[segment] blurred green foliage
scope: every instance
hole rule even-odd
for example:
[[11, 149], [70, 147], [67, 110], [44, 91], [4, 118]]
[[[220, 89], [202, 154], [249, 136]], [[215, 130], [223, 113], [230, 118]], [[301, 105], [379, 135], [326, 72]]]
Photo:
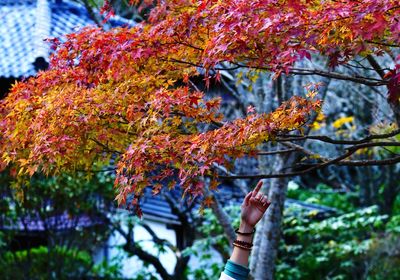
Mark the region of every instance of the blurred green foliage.
[[89, 252], [80, 250], [73, 248], [62, 247], [56, 246], [50, 250], [45, 245], [27, 250], [22, 250], [14, 252], [8, 251], [0, 256], [0, 272], [4, 280], [10, 279], [29, 279], [34, 280], [61, 279], [75, 279], [93, 277], [106, 277], [106, 279], [117, 279], [121, 276], [119, 264], [116, 262], [105, 264], [106, 263], [94, 264], [91, 256]]
[[334, 191], [328, 186], [320, 184], [313, 190], [305, 190], [293, 185], [288, 187], [288, 197], [306, 202], [332, 207], [338, 209], [338, 215], [322, 220], [315, 219], [317, 211], [310, 211], [294, 206], [288, 207], [285, 211], [285, 216], [283, 224], [283, 237], [280, 246], [276, 275], [276, 279], [400, 279], [400, 257], [398, 253], [400, 249], [400, 214], [397, 209], [399, 199], [397, 199], [392, 216], [382, 215], [377, 206], [362, 208], [357, 207], [358, 194], [353, 192], [339, 193]]
[[356, 210], [355, 204], [358, 199], [358, 193], [354, 192], [346, 192], [345, 194], [338, 192], [334, 192], [331, 187], [324, 184], [318, 184], [316, 188], [311, 190], [305, 189], [301, 189], [295, 182], [289, 182], [287, 197], [309, 203], [318, 204], [334, 208], [341, 211], [342, 213], [346, 212], [350, 212]]
[[[303, 189], [291, 182], [288, 189], [288, 197], [317, 207], [303, 207], [298, 204], [288, 204], [285, 211], [282, 235], [277, 262], [276, 279], [400, 279], [400, 198], [397, 197], [393, 207], [392, 215], [382, 214], [377, 205], [360, 209], [358, 201], [359, 197], [358, 192], [335, 192], [328, 185], [320, 184], [314, 189]], [[100, 277], [104, 279], [121, 279], [121, 261], [117, 260], [95, 264], [92, 259], [93, 249], [104, 242], [110, 233], [110, 229], [99, 224], [94, 224], [90, 228], [78, 227], [69, 231], [68, 238], [50, 230], [48, 238], [52, 241], [45, 246], [16, 250], [9, 247], [18, 230], [0, 231], [0, 275], [6, 275], [1, 279], [67, 279], [87, 277]], [[73, 177], [64, 174], [53, 178], [33, 177], [29, 185], [20, 194], [10, 187], [10, 178], [4, 174], [0, 174], [0, 186], [2, 194], [9, 194], [0, 199], [0, 206], [3, 225], [14, 223], [23, 216], [37, 214], [43, 218], [55, 216], [65, 212], [72, 217], [83, 215], [95, 216], [100, 214], [111, 213], [107, 205], [113, 205], [114, 193], [111, 176], [100, 173], [89, 178], [78, 173]], [[203, 224], [198, 228], [199, 236], [194, 245], [182, 251], [184, 255], [197, 257], [198, 267], [187, 267], [185, 274], [188, 279], [205, 280], [218, 279], [231, 249], [220, 224], [210, 209], [205, 209], [203, 217]], [[146, 266], [135, 273], [133, 280], [155, 280], [157, 276], [151, 268]], [[234, 206], [226, 208], [235, 228], [239, 223], [240, 206]], [[319, 206], [324, 206], [335, 210], [334, 214], [328, 211], [325, 218], [321, 216]], [[216, 261], [217, 251], [220, 255], [222, 261]]]
[[[293, 183], [288, 190], [288, 197], [294, 199], [317, 206], [315, 210], [302, 207], [296, 204], [287, 205], [284, 215], [282, 238], [280, 245], [275, 279], [375, 279], [400, 279], [400, 213], [396, 210], [392, 216], [380, 214], [378, 206], [362, 208], [357, 207], [357, 194], [333, 192], [329, 186], [320, 185], [314, 190], [301, 189]], [[209, 280], [217, 279], [223, 269], [224, 262], [210, 263], [210, 248], [217, 249], [221, 252], [229, 252], [229, 244], [223, 233], [223, 229], [210, 209], [206, 209], [204, 213], [204, 222], [200, 229], [204, 237], [196, 241], [193, 247], [187, 249], [185, 253], [197, 256], [200, 260], [200, 267], [187, 273], [192, 279]], [[337, 213], [322, 220], [317, 209], [319, 205], [335, 208]], [[236, 206], [226, 209], [233, 221], [234, 227], [238, 227], [240, 207]]]
[[[63, 174], [56, 177], [46, 177], [38, 175], [31, 178], [29, 184], [17, 189], [12, 187], [13, 178], [4, 172], [0, 174], [0, 193], [2, 197], [0, 201], [0, 223], [2, 227], [0, 233], [0, 271], [1, 279], [80, 279], [84, 277], [102, 277], [108, 279], [119, 279], [121, 275], [121, 268], [117, 259], [96, 264], [92, 258], [94, 251], [102, 246], [110, 234], [110, 228], [100, 220], [106, 213], [110, 213], [113, 205], [114, 192], [112, 178], [102, 173], [89, 177], [78, 172], [73, 176]], [[82, 224], [79, 220], [82, 217], [86, 221]], [[28, 227], [30, 220], [36, 221]]]
[[[395, 243], [399, 233], [395, 231], [400, 225], [399, 216], [394, 216], [390, 219], [385, 215], [380, 215], [376, 206], [372, 206], [320, 221], [313, 220], [313, 213], [292, 207], [286, 208], [283, 230], [283, 237], [280, 247], [276, 277], [278, 279], [383, 279], [382, 271], [374, 269], [396, 258], [391, 252], [382, 249], [386, 246], [400, 246]], [[400, 273], [400, 266], [388, 265], [385, 272], [392, 276]], [[373, 258], [379, 254], [379, 258]], [[398, 263], [400, 259], [397, 255]]]

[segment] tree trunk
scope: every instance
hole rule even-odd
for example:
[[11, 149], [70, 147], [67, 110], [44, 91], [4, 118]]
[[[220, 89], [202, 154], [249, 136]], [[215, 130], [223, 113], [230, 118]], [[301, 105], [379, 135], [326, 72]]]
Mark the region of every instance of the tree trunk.
[[[264, 184], [263, 189], [264, 193], [268, 193], [268, 197], [272, 202], [266, 214], [258, 227], [254, 241], [253, 249], [250, 262], [251, 278], [258, 280], [265, 280], [274, 279], [275, 263], [278, 252], [281, 233], [281, 224], [283, 216], [284, 205], [287, 191], [287, 185], [290, 178], [277, 178], [269, 180], [267, 184]], [[292, 167], [294, 163], [300, 159], [296, 152], [291, 154], [281, 154], [274, 158], [274, 163], [259, 157], [259, 170], [266, 174], [267, 172], [280, 173], [284, 169], [289, 172], [288, 167]], [[279, 105], [283, 101], [289, 99], [293, 94], [296, 88], [292, 83], [303, 84], [298, 80], [294, 81], [292, 76], [283, 76], [275, 81], [275, 89]], [[322, 80], [325, 86], [320, 90], [321, 98], [324, 101], [331, 79], [327, 78]], [[305, 136], [310, 132], [310, 128], [305, 128]], [[315, 119], [317, 115], [314, 115], [311, 124]], [[297, 143], [302, 146], [305, 143]], [[272, 171], [269, 166], [273, 165]]]
[[392, 215], [393, 210], [393, 206], [395, 202], [397, 195], [398, 194], [400, 190], [400, 186], [398, 182], [399, 181], [395, 179], [397, 175], [395, 174], [399, 171], [396, 170], [396, 166], [386, 166], [384, 170], [383, 169], [384, 174], [386, 177], [386, 179], [384, 183], [385, 187], [383, 193], [383, 200], [380, 204], [381, 212], [388, 215]]
[[232, 244], [235, 239], [236, 239], [236, 235], [231, 223], [231, 221], [228, 215], [225, 211], [220, 204], [217, 199], [214, 199], [214, 203], [211, 206], [211, 208], [218, 221], [221, 225], [223, 228], [224, 232], [228, 238], [229, 244]]
[[[255, 234], [253, 242], [253, 249], [251, 253], [251, 255], [249, 267], [252, 272], [256, 269], [258, 262], [259, 251], [262, 239], [264, 234], [262, 233], [263, 231], [263, 225], [266, 219], [264, 215], [264, 218], [260, 221]], [[267, 174], [270, 170], [271, 163], [270, 159], [264, 156], [259, 156], [258, 159], [258, 167], [261, 173]], [[269, 193], [269, 189], [270, 185], [269, 181], [264, 180], [264, 183], [261, 190], [262, 193], [267, 194]], [[269, 145], [265, 143], [259, 148], [262, 150], [267, 150], [269, 147]], [[249, 278], [253, 279], [252, 277]], [[253, 276], [253, 274], [250, 275]]]
[[[263, 219], [262, 223], [257, 232], [255, 242], [255, 247], [252, 257], [251, 269], [252, 277], [257, 280], [267, 280], [274, 279], [275, 261], [277, 256], [281, 232], [281, 223], [283, 215], [284, 204], [286, 196], [287, 188], [288, 178], [277, 178], [270, 181], [268, 196], [272, 203]], [[274, 166], [274, 170], [280, 171], [286, 164], [291, 165], [293, 161], [293, 156], [288, 157], [283, 155], [277, 157]]]

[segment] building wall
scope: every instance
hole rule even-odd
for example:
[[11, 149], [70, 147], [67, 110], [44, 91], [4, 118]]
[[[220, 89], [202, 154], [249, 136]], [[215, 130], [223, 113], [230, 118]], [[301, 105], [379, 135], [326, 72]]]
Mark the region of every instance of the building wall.
[[[122, 259], [123, 276], [128, 278], [135, 275], [143, 268], [143, 264], [141, 260], [135, 256], [129, 258], [122, 248], [117, 248], [125, 244], [125, 240], [118, 232], [114, 232], [108, 240], [106, 245], [95, 253], [94, 260], [98, 263], [104, 260], [110, 261], [115, 258]], [[134, 233], [135, 241], [140, 242], [140, 244], [145, 251], [155, 256], [158, 255], [158, 251], [154, 244], [150, 235], [142, 226], [135, 226]], [[176, 245], [176, 236], [174, 230], [168, 229], [166, 224], [161, 222], [145, 220], [145, 223], [150, 226], [152, 230], [156, 233], [159, 238], [166, 239], [174, 245]], [[168, 248], [166, 248], [166, 252], [159, 254], [159, 258], [161, 262], [166, 269], [168, 273], [172, 273], [176, 263], [176, 259], [174, 253]], [[123, 226], [123, 230], [127, 231], [127, 227]]]

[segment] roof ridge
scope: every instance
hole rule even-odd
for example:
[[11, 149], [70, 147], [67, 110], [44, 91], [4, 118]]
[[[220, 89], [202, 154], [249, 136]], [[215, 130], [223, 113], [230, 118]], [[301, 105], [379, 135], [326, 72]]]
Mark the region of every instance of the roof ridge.
[[[65, 39], [65, 34], [75, 32], [85, 26], [94, 25], [95, 23], [84, 6], [71, 0], [64, 0], [60, 3], [54, 0], [41, 1], [37, 0], [0, 0], [0, 79], [5, 78], [20, 78], [35, 75], [39, 69], [43, 69], [47, 68], [51, 52], [50, 44], [42, 40], [48, 38], [56, 38]], [[130, 21], [120, 18], [111, 18], [109, 21], [111, 26], [124, 26], [130, 24]], [[9, 85], [4, 87], [8, 89]], [[43, 4], [47, 4], [42, 8]]]
[[47, 63], [49, 56], [50, 51], [49, 44], [44, 40], [50, 37], [51, 19], [51, 10], [49, 4], [47, 0], [37, 0], [36, 11], [35, 27], [34, 42], [34, 58], [35, 67], [42, 70], [47, 65], [35, 65], [40, 61], [45, 64]]
[[6, 6], [15, 5], [13, 6], [20, 5], [31, 5], [36, 3], [38, 1], [36, 0], [0, 0], [0, 6]]

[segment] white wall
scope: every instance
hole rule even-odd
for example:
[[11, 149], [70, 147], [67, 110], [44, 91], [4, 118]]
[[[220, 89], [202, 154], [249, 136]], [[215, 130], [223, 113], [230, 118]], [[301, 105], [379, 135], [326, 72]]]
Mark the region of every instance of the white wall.
[[[123, 267], [123, 276], [128, 278], [134, 276], [143, 266], [143, 264], [136, 256], [130, 257], [122, 250], [117, 247], [125, 244], [125, 240], [118, 232], [114, 232], [107, 242], [104, 248], [99, 250], [94, 257], [95, 262], [101, 262], [106, 256], [109, 262], [114, 258], [120, 256], [123, 261], [122, 265]], [[143, 250], [155, 256], [158, 254], [158, 250], [154, 246], [151, 235], [141, 226], [135, 226], [134, 233], [135, 241], [140, 243]], [[159, 238], [165, 239], [175, 246], [176, 244], [176, 236], [174, 231], [170, 229], [167, 229], [166, 224], [154, 221], [150, 221], [145, 219], [144, 222], [151, 227], [152, 230], [156, 233]], [[176, 259], [174, 253], [169, 248], [165, 247], [166, 252], [159, 255], [159, 259], [168, 273], [172, 273], [176, 263]], [[123, 226], [124, 231], [127, 231], [127, 227]]]

